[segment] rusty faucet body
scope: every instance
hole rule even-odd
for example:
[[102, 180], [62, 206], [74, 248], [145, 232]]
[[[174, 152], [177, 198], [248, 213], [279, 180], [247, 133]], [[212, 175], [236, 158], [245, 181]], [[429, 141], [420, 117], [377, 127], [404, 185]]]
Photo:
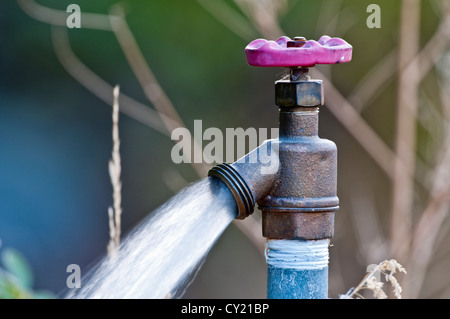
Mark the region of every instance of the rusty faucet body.
[[[220, 179], [228, 186], [236, 201], [238, 209], [237, 219], [243, 219], [252, 213], [256, 203], [262, 212], [262, 233], [267, 239], [266, 255], [268, 264], [268, 298], [328, 298], [328, 243], [334, 232], [334, 216], [339, 207], [339, 201], [337, 195], [337, 148], [334, 142], [318, 137], [319, 107], [324, 104], [323, 81], [310, 79], [307, 68], [318, 63], [341, 63], [350, 61], [352, 47], [342, 39], [323, 36], [318, 42], [298, 37], [293, 40], [283, 36], [275, 42], [258, 39], [249, 44], [246, 50], [248, 63], [257, 66], [288, 66], [289, 75], [275, 83], [275, 103], [279, 109], [279, 138], [267, 141], [241, 159], [232, 164], [220, 164], [210, 170], [209, 175]], [[273, 169], [266, 169], [269, 161]]]
[[333, 234], [334, 224], [334, 212], [338, 209], [337, 186], [337, 149], [335, 144], [328, 140], [319, 138], [318, 134], [319, 114], [319, 106], [323, 104], [322, 80], [281, 80], [276, 82], [275, 87], [276, 104], [279, 108], [279, 155], [280, 167], [276, 182], [272, 190], [262, 199], [258, 203], [263, 215], [263, 234], [266, 238], [277, 239], [283, 239], [300, 238], [305, 240], [331, 238]]
[[[223, 180], [231, 190], [238, 204], [239, 212], [237, 218], [242, 219], [251, 214], [256, 203], [262, 212], [263, 236], [269, 239], [288, 239], [297, 238], [307, 240], [325, 239], [333, 237], [334, 221], [334, 212], [338, 209], [339, 201], [337, 195], [337, 149], [334, 142], [318, 137], [319, 107], [324, 103], [322, 84], [322, 80], [310, 80], [305, 77], [300, 80], [280, 80], [275, 83], [275, 103], [279, 108], [279, 139], [266, 141], [260, 148], [253, 151], [256, 155], [251, 153], [232, 164], [220, 164], [212, 169], [209, 174]], [[276, 162], [277, 169], [268, 173], [261, 172], [268, 162], [261, 159], [261, 153], [265, 153], [268, 148], [270, 153], [269, 159]], [[251, 161], [252, 155], [256, 160]]]

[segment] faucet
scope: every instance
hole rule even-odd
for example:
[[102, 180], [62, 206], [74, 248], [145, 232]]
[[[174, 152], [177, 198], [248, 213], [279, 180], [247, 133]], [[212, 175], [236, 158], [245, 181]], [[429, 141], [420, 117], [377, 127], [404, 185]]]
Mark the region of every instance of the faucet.
[[318, 137], [319, 109], [324, 103], [324, 98], [322, 81], [311, 79], [309, 75], [309, 68], [317, 64], [336, 64], [350, 62], [352, 55], [352, 46], [342, 39], [323, 36], [317, 41], [307, 40], [303, 37], [291, 38], [284, 36], [274, 41], [259, 39], [252, 41], [245, 50], [248, 65], [263, 67], [287, 67], [290, 73], [282, 79], [275, 82], [275, 103], [279, 109], [279, 138], [266, 141], [253, 151], [232, 164], [223, 163], [215, 166], [209, 171], [208, 175], [219, 179], [228, 187], [236, 202], [238, 212], [236, 218], [243, 219], [252, 214], [257, 204], [262, 213], [262, 234], [266, 239], [266, 258], [268, 266], [268, 274], [267, 297], [276, 299], [319, 298], [328, 298], [328, 251], [329, 241], [334, 235], [334, 216], [339, 207], [339, 200], [337, 196], [337, 148], [334, 142]]

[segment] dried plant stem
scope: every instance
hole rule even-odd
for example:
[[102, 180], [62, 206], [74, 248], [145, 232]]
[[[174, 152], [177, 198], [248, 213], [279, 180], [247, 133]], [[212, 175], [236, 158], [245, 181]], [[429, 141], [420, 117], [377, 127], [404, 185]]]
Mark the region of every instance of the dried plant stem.
[[405, 165], [409, 168], [410, 172], [414, 172], [416, 155], [415, 149], [416, 141], [416, 121], [418, 105], [418, 88], [420, 83], [418, 63], [405, 68], [414, 59], [419, 49], [420, 25], [420, 0], [403, 0], [401, 11], [398, 59], [398, 63], [400, 68], [398, 84], [398, 96], [396, 122], [395, 143], [396, 160], [392, 162], [394, 168], [393, 191], [391, 209], [391, 249], [394, 256], [402, 261], [406, 260], [411, 241], [414, 188], [414, 183], [402, 166]]
[[113, 122], [112, 133], [113, 143], [112, 158], [109, 162], [109, 173], [113, 190], [113, 208], [110, 207], [108, 211], [110, 232], [110, 240], [108, 246], [108, 255], [113, 256], [116, 254], [120, 246], [121, 228], [121, 217], [122, 213], [121, 200], [121, 193], [122, 185], [120, 177], [121, 177], [121, 168], [120, 145], [118, 122], [119, 120], [119, 86], [115, 86], [113, 93], [114, 100], [113, 107], [113, 117], [112, 115]]
[[[375, 279], [375, 274], [380, 271], [379, 270], [378, 268], [374, 268], [373, 270], [365, 275], [359, 284], [355, 287], [350, 289], [348, 293], [340, 298], [344, 299], [351, 299], [356, 296], [357, 297], [361, 299], [365, 299], [364, 298], [359, 292], [364, 289], [369, 289], [367, 285], [367, 283], [371, 281], [371, 279]], [[381, 292], [376, 292], [375, 295], [376, 297], [378, 294], [379, 299], [384, 299], [388, 297], [384, 294], [379, 293]], [[377, 290], [382, 288], [381, 284], [380, 287], [375, 289], [377, 289]]]
[[384, 275], [386, 281], [391, 283], [395, 297], [398, 299], [402, 299], [402, 288], [397, 280], [394, 275], [398, 272], [406, 273], [406, 269], [394, 259], [386, 260], [373, 267], [371, 271], [365, 275], [361, 281], [356, 287], [352, 288], [344, 295], [339, 296], [342, 299], [351, 299], [355, 297], [364, 298], [360, 293], [363, 290], [371, 290], [375, 298], [380, 299], [386, 299], [387, 295], [383, 289], [384, 283], [380, 281], [375, 277], [377, 274]]

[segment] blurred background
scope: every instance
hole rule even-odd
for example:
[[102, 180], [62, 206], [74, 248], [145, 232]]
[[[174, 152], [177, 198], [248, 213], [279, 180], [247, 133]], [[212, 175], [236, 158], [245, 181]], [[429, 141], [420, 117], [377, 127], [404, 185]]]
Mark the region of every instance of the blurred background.
[[[373, 1], [351, 0], [296, 1], [280, 0], [115, 1], [103, 0], [12, 0], [0, 2], [0, 250], [14, 248], [28, 259], [34, 278], [33, 289], [60, 293], [66, 286], [67, 264], [79, 264], [83, 273], [105, 253], [109, 237], [107, 210], [112, 204], [112, 188], [107, 167], [112, 151], [111, 123], [112, 87], [118, 83], [121, 91], [119, 131], [122, 166], [122, 232], [127, 233], [146, 216], [184, 186], [206, 176], [207, 165], [174, 164], [170, 156], [174, 141], [170, 140], [171, 122], [159, 118], [180, 119], [191, 132], [195, 119], [202, 119], [204, 128], [277, 128], [278, 111], [274, 105], [273, 82], [282, 76], [283, 70], [250, 67], [245, 62], [244, 48], [252, 39], [302, 36], [316, 40], [325, 34], [342, 38], [354, 46], [352, 63], [315, 67], [313, 77], [324, 80], [325, 103], [320, 116], [320, 136], [334, 141], [338, 147], [338, 193], [341, 208], [336, 215], [336, 228], [330, 251], [330, 298], [336, 298], [358, 284], [369, 266], [394, 257], [409, 273], [399, 278], [406, 298], [450, 298], [450, 243], [448, 213], [450, 205], [450, 2], [443, 0], [383, 0]], [[266, 268], [259, 225], [260, 212], [255, 212], [253, 217], [231, 224], [214, 247], [185, 296], [191, 298], [266, 298]], [[81, 29], [66, 28], [67, 6], [73, 2], [81, 7]], [[380, 6], [381, 28], [369, 28], [367, 8], [372, 2]], [[108, 15], [115, 15], [117, 24], [111, 24]]]

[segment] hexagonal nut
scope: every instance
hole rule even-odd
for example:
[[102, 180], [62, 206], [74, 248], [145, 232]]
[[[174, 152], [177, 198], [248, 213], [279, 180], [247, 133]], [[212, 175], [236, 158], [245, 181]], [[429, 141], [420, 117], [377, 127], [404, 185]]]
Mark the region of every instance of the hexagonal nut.
[[323, 105], [324, 101], [323, 96], [324, 96], [323, 91], [322, 80], [296, 81], [280, 80], [275, 83], [275, 104], [280, 107], [314, 107]]

